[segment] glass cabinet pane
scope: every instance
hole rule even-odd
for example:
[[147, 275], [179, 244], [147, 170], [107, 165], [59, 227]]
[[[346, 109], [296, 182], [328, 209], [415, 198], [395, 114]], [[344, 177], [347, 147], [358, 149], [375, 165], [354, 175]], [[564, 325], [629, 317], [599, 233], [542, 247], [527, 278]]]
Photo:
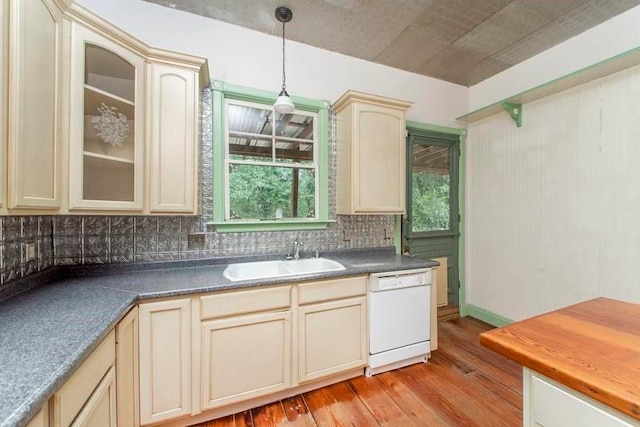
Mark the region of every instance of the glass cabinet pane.
[[83, 200], [103, 200], [133, 202], [135, 194], [135, 114], [136, 109], [135, 88], [135, 80], [136, 70], [134, 66], [113, 52], [96, 45], [85, 43], [84, 105], [83, 164]]

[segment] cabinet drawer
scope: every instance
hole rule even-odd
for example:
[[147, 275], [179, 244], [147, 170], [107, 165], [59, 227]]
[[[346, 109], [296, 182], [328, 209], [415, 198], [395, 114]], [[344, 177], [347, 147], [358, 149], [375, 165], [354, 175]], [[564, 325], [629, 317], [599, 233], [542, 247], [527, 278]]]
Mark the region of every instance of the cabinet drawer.
[[574, 426], [587, 427], [630, 427], [640, 425], [637, 421], [631, 419], [625, 415], [587, 397], [538, 375], [532, 373], [531, 380], [531, 417], [530, 424], [524, 425], [548, 427], [570, 427]]
[[201, 319], [206, 319], [226, 316], [247, 313], [284, 308], [288, 308], [291, 304], [290, 295], [291, 286], [284, 286], [282, 287], [270, 288], [224, 293], [201, 297]]
[[366, 295], [367, 285], [366, 276], [359, 276], [357, 277], [345, 278], [301, 284], [299, 286], [299, 303], [304, 304], [363, 295]]
[[81, 366], [77, 370], [72, 376], [54, 396], [54, 418], [56, 421], [54, 425], [64, 426], [69, 426], [76, 417], [103, 378], [107, 372], [115, 364], [115, 333], [112, 331]]

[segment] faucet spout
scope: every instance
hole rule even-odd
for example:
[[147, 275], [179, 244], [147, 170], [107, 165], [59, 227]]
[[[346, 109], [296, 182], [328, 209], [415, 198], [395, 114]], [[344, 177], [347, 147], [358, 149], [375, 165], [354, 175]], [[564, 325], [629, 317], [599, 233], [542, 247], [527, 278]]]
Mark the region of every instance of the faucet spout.
[[294, 260], [298, 260], [300, 257], [300, 249], [303, 245], [303, 242], [296, 238], [293, 243], [293, 258]]

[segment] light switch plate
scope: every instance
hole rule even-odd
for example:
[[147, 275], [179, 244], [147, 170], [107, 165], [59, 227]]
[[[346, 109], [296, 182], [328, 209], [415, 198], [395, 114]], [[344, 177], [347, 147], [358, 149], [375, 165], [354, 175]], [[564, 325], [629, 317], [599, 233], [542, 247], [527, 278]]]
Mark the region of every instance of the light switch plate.
[[34, 242], [25, 242], [25, 262], [29, 262], [36, 259], [36, 243]]

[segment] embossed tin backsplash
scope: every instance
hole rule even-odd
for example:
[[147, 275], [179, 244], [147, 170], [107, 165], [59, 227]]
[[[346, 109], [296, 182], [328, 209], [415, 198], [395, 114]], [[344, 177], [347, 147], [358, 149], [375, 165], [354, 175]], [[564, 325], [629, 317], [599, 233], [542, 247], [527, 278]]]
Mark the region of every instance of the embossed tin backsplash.
[[[329, 213], [331, 218], [337, 220], [324, 230], [238, 233], [218, 234], [206, 224], [212, 220], [213, 208], [211, 91], [203, 91], [201, 127], [202, 154], [200, 163], [202, 216], [106, 216], [84, 215], [36, 216], [0, 216], [0, 285], [55, 265], [156, 261], [205, 258], [251, 254], [283, 254], [291, 250], [292, 243], [297, 237], [304, 242], [303, 251], [323, 251], [356, 248], [389, 246], [393, 244], [394, 216], [385, 215], [336, 216], [336, 116], [331, 114], [330, 127]], [[205, 232], [204, 249], [190, 250], [187, 243], [188, 233]], [[36, 245], [35, 259], [27, 260], [26, 246], [32, 242]]]

